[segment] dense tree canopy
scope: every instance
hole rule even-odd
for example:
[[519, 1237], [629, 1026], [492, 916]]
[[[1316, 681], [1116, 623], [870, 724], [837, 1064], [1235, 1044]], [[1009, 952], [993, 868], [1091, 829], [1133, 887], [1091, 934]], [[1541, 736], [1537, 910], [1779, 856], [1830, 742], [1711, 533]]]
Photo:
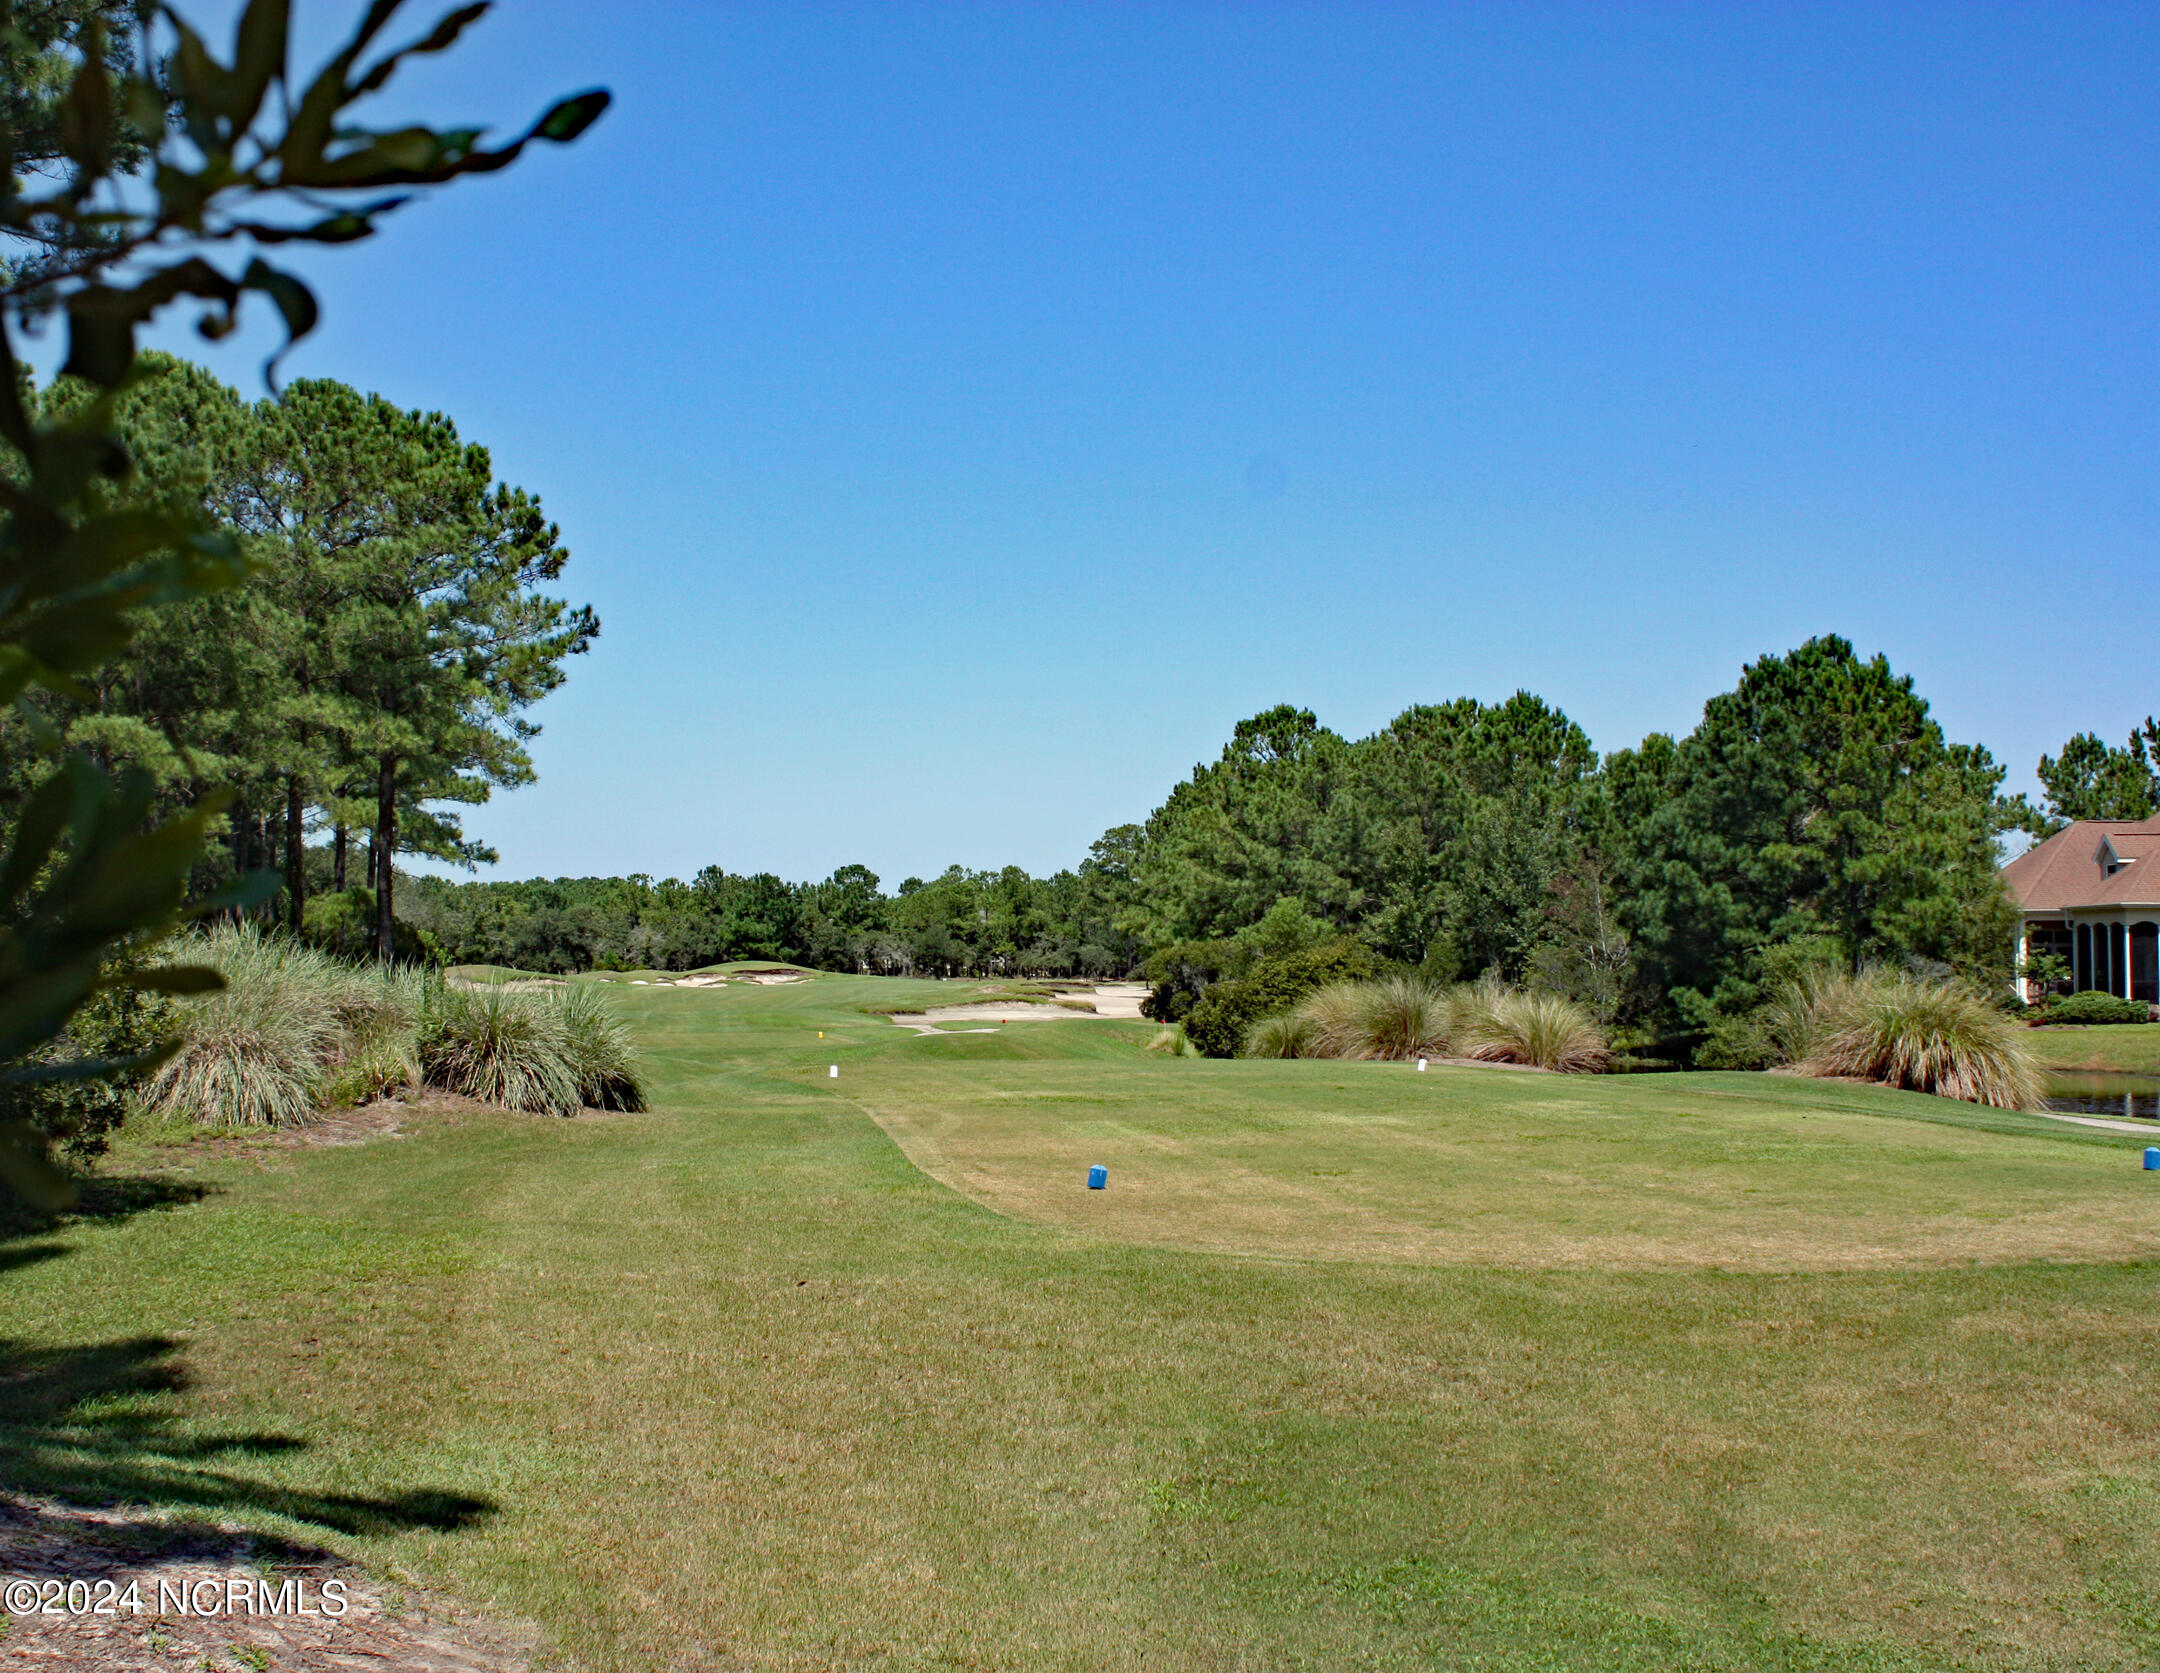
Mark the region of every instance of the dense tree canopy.
[[[494, 483], [487, 450], [461, 440], [446, 416], [408, 412], [329, 380], [296, 381], [277, 399], [248, 403], [199, 368], [164, 355], [143, 356], [143, 377], [120, 400], [116, 423], [139, 468], [107, 497], [117, 504], [208, 516], [240, 537], [255, 569], [246, 585], [151, 614], [127, 651], [96, 670], [89, 700], [44, 703], [70, 742], [108, 763], [146, 766], [180, 804], [206, 783], [233, 789], [226, 873], [281, 868], [284, 916], [296, 927], [305, 923], [307, 832], [327, 829], [340, 856], [350, 830], [366, 832], [375, 946], [394, 951], [394, 855], [415, 854], [468, 863], [494, 856], [465, 837], [454, 809], [531, 778], [529, 707], [562, 680], [564, 661], [591, 643], [598, 620], [542, 590], [561, 575], [568, 553], [533, 495]], [[44, 400], [56, 417], [90, 399], [84, 387], [63, 380]], [[348, 882], [341, 859], [328, 883], [341, 890]]]
[[2048, 801], [2034, 825], [2035, 835], [2045, 835], [2076, 819], [2144, 819], [2160, 809], [2160, 724], [2149, 718], [2140, 731], [2132, 732], [2123, 748], [2112, 748], [2091, 732], [2070, 737], [2058, 757], [2042, 756], [2036, 768]]
[[1735, 690], [1711, 700], [1696, 731], [1676, 745], [1656, 739], [1609, 767], [1624, 906], [1648, 979], [1684, 1019], [1707, 1023], [1711, 1011], [1751, 999], [1764, 950], [1803, 937], [1827, 937], [1848, 960], [1923, 959], [1996, 984], [2007, 983], [2014, 919], [1997, 874], [2001, 837], [2017, 820], [2019, 808], [1999, 795], [2003, 772], [1982, 747], [1948, 744], [1907, 677], [1895, 676], [1882, 656], [1863, 662], [1843, 639], [1828, 636], [1749, 666]]
[[1214, 987], [1241, 1017], [1252, 972], [1327, 948], [1344, 969], [1357, 957], [1450, 980], [1492, 973], [1574, 996], [1604, 1019], [1682, 1050], [1747, 1014], [1796, 959], [1941, 967], [1999, 989], [2007, 983], [2015, 916], [1998, 876], [2003, 836], [2028, 816], [1985, 749], [1948, 742], [1908, 679], [1831, 636], [1752, 664], [1684, 739], [1655, 735], [1600, 762], [1580, 727], [1533, 696], [1416, 706], [1370, 737], [1347, 740], [1288, 704], [1240, 722], [1217, 761], [1197, 766], [1145, 823], [1109, 830], [1077, 871], [1035, 880], [1017, 868], [907, 880], [889, 897], [862, 866], [804, 886], [708, 869], [690, 883], [585, 879], [523, 884], [419, 883], [414, 917], [445, 957], [553, 970], [605, 964], [682, 968], [748, 956], [891, 974], [1140, 975], [1166, 1020], [1201, 1014]]

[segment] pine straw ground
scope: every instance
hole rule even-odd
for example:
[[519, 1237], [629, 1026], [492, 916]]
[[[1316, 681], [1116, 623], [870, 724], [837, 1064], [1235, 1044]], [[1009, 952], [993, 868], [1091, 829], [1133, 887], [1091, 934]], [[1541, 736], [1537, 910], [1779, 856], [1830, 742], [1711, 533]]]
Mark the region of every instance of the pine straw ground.
[[[0, 1641], [0, 1667], [56, 1673], [243, 1673], [271, 1669], [305, 1673], [522, 1673], [529, 1666], [534, 1634], [501, 1628], [412, 1587], [382, 1580], [321, 1549], [262, 1538], [239, 1526], [108, 1510], [82, 1510], [45, 1501], [0, 1499], [0, 1575], [39, 1584], [52, 1580], [113, 1583], [102, 1598], [140, 1596], [144, 1610], [69, 1615], [64, 1608], [9, 1617]], [[290, 1581], [296, 1589], [284, 1600], [297, 1604], [301, 1584], [311, 1610], [255, 1608], [262, 1582], [277, 1596]], [[337, 1619], [321, 1613], [326, 1580], [343, 1586]]]
[[[1477, 1669], [1482, 1673], [1928, 1673], [2149, 1668], [2160, 1662], [2160, 1316], [2154, 1308], [2160, 1177], [2137, 1171], [2138, 1140], [1845, 1086], [1743, 1076], [1566, 1080], [1518, 1072], [1150, 1058], [1145, 1028], [1097, 1020], [918, 1038], [856, 1008], [938, 990], [822, 976], [758, 993], [617, 988], [655, 1068], [654, 1112], [566, 1120], [413, 1112], [396, 1139], [246, 1153], [133, 1142], [85, 1217], [0, 1238], [0, 1482], [58, 1505], [146, 1504], [414, 1578], [481, 1617], [535, 1624], [535, 1667], [1052, 1670]], [[887, 1127], [963, 1189], [913, 1167]], [[1088, 1194], [1080, 1170], [1108, 1162], [1112, 1189]]]

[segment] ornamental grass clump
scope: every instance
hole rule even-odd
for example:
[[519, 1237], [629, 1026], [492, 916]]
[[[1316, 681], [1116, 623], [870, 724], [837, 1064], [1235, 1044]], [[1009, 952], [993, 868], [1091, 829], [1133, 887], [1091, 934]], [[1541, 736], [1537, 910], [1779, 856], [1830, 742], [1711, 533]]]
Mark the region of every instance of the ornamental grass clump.
[[589, 1108], [634, 1112], [647, 1109], [646, 1091], [629, 1031], [596, 986], [576, 985], [550, 999], [561, 1026], [569, 1065], [577, 1081], [581, 1102]]
[[434, 992], [418, 1033], [418, 1052], [427, 1083], [476, 1100], [527, 1113], [573, 1115], [583, 1106], [582, 1086], [561, 1009], [531, 996], [494, 987], [460, 988], [445, 986]]
[[1289, 1059], [1314, 1057], [1321, 1054], [1314, 1049], [1319, 1035], [1319, 1028], [1309, 1017], [1294, 1012], [1261, 1019], [1247, 1030], [1242, 1053], [1246, 1057]]
[[1297, 1006], [1294, 1015], [1310, 1026], [1308, 1056], [1351, 1060], [1365, 1055], [1365, 983], [1338, 982], [1316, 990]]
[[1603, 1030], [1583, 1006], [1558, 994], [1509, 990], [1491, 983], [1459, 991], [1453, 1002], [1456, 1049], [1477, 1060], [1527, 1065], [1559, 1073], [1601, 1073], [1608, 1067], [1611, 1053]]
[[2005, 1109], [2038, 1109], [2043, 1095], [2043, 1077], [2022, 1043], [2018, 1024], [1983, 996], [1959, 984], [1873, 970], [1853, 978], [1841, 1001], [1823, 1016], [1818, 1037], [1799, 1067], [1810, 1075], [1857, 1078]]
[[144, 1089], [143, 1104], [154, 1113], [217, 1124], [251, 1126], [292, 1125], [312, 1119], [319, 1107], [326, 1072], [336, 1059], [343, 1032], [337, 1006], [353, 985], [350, 971], [318, 950], [244, 926], [223, 925], [174, 949], [178, 959], [216, 968], [226, 986], [186, 1002], [179, 1041]]
[[1356, 1019], [1361, 1049], [1356, 1055], [1369, 1059], [1403, 1061], [1419, 1057], [1444, 1055], [1449, 1050], [1450, 1008], [1446, 994], [1419, 976], [1400, 976], [1364, 984], [1360, 990]]

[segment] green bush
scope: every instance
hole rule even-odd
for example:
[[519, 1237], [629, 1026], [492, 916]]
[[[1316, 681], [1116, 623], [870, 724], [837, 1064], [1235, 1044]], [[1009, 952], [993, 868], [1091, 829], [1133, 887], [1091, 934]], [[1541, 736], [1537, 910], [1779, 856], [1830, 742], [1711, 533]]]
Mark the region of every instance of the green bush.
[[2094, 990], [2086, 990], [2052, 1000], [2045, 1008], [2044, 1019], [2047, 1024], [2095, 1025], [2141, 1023], [2151, 1020], [2151, 1006], [2145, 1002], [2128, 1000]]
[[[66, 1154], [80, 1159], [104, 1153], [150, 1069], [138, 1068], [95, 1077], [20, 1084], [0, 1090], [0, 1123], [23, 1121]], [[44, 1068], [85, 1061], [112, 1063], [142, 1058], [165, 1043], [172, 1030], [174, 1005], [166, 996], [122, 987], [102, 988], [70, 1017], [65, 1031], [28, 1057], [26, 1067]]]
[[[377, 956], [374, 892], [361, 886], [341, 891], [327, 891], [311, 896], [305, 905], [304, 940], [335, 957], [352, 962], [372, 961]], [[433, 937], [399, 918], [393, 922], [394, 957], [400, 965], [440, 965], [445, 962]]]
[[1141, 1006], [1143, 1016], [1165, 1023], [1181, 1023], [1208, 990], [1222, 976], [1230, 953], [1227, 943], [1220, 941], [1177, 942], [1151, 955], [1141, 966], [1140, 976], [1152, 989]]
[[1372, 976], [1378, 964], [1369, 950], [1354, 941], [1339, 937], [1314, 948], [1261, 960], [1243, 977], [1215, 983], [1184, 1015], [1186, 1034], [1204, 1055], [1221, 1058], [1239, 1054], [1250, 1026], [1263, 1018], [1289, 1009], [1308, 994], [1328, 984]]

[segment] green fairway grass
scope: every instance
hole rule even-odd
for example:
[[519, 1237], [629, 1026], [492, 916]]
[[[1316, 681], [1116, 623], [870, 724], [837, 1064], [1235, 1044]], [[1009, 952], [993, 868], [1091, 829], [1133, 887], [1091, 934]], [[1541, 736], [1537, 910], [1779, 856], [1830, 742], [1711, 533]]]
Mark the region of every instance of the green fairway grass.
[[2160, 1024], [2117, 1024], [2028, 1030], [2021, 1038], [2043, 1065], [2051, 1069], [2126, 1072], [2160, 1075]]
[[922, 1037], [858, 1007], [945, 999], [953, 985], [820, 976], [780, 988], [610, 988], [654, 1068], [655, 1111], [565, 1121], [442, 1112], [369, 1144], [244, 1150], [128, 1142], [84, 1217], [1, 1243], [0, 1478], [22, 1490], [200, 1508], [339, 1549], [542, 1628], [565, 1666], [951, 1669], [2135, 1669], [2160, 1660], [2160, 1177], [2139, 1172], [2137, 1140], [1862, 1088], [1738, 1074], [1569, 1080], [1500, 1070], [1150, 1057], [1151, 1026], [1084, 1017]]

